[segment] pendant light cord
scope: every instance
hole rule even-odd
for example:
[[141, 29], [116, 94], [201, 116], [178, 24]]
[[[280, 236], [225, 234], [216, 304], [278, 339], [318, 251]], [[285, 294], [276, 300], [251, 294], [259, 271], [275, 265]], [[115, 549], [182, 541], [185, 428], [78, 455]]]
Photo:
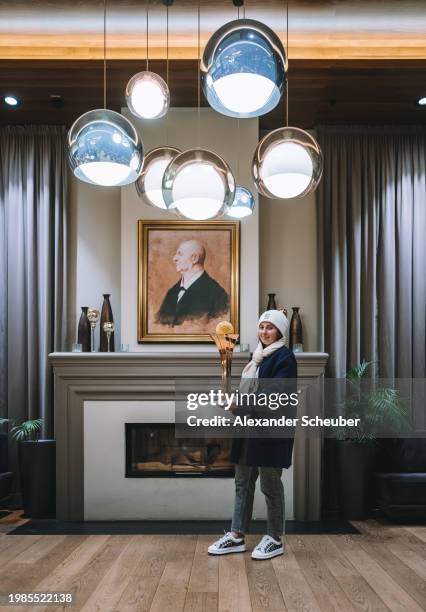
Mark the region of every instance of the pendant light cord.
[[103, 87], [104, 91], [103, 100], [103, 106], [106, 110], [106, 0], [104, 0], [103, 24]]
[[287, 70], [286, 93], [286, 127], [288, 127], [289, 123], [289, 73], [289, 57], [288, 53], [289, 45], [289, 9], [288, 2], [286, 2], [286, 50]]
[[[169, 5], [167, 2], [166, 7], [166, 83], [170, 93], [169, 80]], [[169, 146], [169, 117], [170, 113], [167, 111], [166, 120], [166, 145]]]
[[200, 78], [201, 80], [200, 69], [200, 53], [201, 49], [200, 40], [200, 0], [198, 0], [198, 40], [197, 63], [197, 81], [198, 79], [197, 88], [197, 97], [198, 115], [197, 120], [198, 118], [198, 148], [200, 148], [200, 116], [201, 94], [201, 83]]
[[[237, 121], [237, 179], [235, 180], [239, 181], [240, 161], [239, 151], [240, 149], [240, 120], [238, 116]], [[238, 21], [240, 18], [240, 8], [238, 5], [237, 10], [237, 15]], [[243, 12], [244, 10], [244, 3], [243, 5]]]
[[168, 87], [169, 85], [169, 4], [167, 4], [166, 7], [166, 81]]
[[150, 70], [149, 69], [149, 0], [146, 0], [146, 71]]

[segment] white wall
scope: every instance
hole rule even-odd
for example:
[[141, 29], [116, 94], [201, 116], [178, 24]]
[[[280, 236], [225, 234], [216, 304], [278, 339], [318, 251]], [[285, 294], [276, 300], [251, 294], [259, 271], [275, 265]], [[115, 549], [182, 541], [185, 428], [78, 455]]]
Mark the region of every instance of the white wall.
[[[115, 337], [116, 351], [120, 346], [121, 302], [121, 286], [120, 281], [121, 267], [120, 188], [106, 188], [95, 186], [79, 181], [70, 175], [70, 264], [69, 275], [70, 279], [69, 316], [70, 342], [76, 342], [78, 320], [81, 313], [81, 305], [100, 309], [103, 301], [103, 293], [111, 293], [110, 299], [117, 330]], [[99, 341], [99, 323], [96, 330], [96, 348]]]
[[318, 301], [317, 276], [316, 193], [299, 200], [281, 201], [260, 197], [260, 306], [265, 309], [267, 302], [267, 293], [275, 292], [279, 308], [287, 308], [289, 319], [292, 313], [291, 306], [299, 306], [302, 320], [304, 347], [305, 351], [318, 351]]
[[[179, 344], [158, 345], [137, 343], [137, 220], [142, 219], [176, 219], [172, 214], [148, 206], [138, 197], [134, 185], [122, 188], [121, 209], [122, 250], [121, 261], [122, 304], [122, 341], [129, 344], [132, 351], [156, 352], [154, 351], [216, 350], [214, 346], [195, 344], [191, 345]], [[256, 196], [251, 177], [251, 159], [258, 140], [258, 119], [240, 121], [239, 130], [237, 121], [221, 115], [209, 109], [201, 109], [201, 141], [203, 148], [209, 148], [225, 158], [233, 170], [236, 181], [252, 189]], [[255, 214], [241, 222], [240, 332], [241, 342], [255, 344], [255, 333], [258, 314], [259, 274], [259, 219], [257, 207]], [[198, 146], [197, 129], [197, 109], [171, 109], [166, 118], [152, 122], [137, 120], [123, 108], [123, 112], [141, 133], [146, 151], [165, 144], [167, 140], [166, 126], [168, 122], [169, 144], [184, 150]], [[239, 173], [237, 168], [239, 158]]]

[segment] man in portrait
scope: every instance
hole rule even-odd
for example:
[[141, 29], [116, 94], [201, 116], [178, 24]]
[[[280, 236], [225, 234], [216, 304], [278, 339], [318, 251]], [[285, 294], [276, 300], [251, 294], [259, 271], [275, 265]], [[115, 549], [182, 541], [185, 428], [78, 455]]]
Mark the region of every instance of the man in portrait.
[[180, 277], [179, 281], [168, 290], [157, 315], [157, 321], [164, 325], [175, 326], [182, 324], [185, 320], [205, 317], [209, 320], [227, 312], [229, 307], [229, 296], [222, 286], [205, 271], [204, 266], [207, 252], [201, 242], [195, 239], [190, 239], [180, 243], [172, 260]]

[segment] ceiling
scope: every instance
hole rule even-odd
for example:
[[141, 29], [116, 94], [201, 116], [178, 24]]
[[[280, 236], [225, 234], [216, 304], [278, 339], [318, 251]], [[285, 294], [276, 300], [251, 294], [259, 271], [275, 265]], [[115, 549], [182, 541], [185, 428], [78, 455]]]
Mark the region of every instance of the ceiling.
[[[308, 129], [321, 123], [336, 124], [384, 124], [425, 123], [426, 109], [414, 103], [421, 94], [426, 95], [426, 62], [421, 60], [407, 62], [401, 61], [314, 61], [294, 60], [289, 67], [289, 122]], [[84, 111], [103, 106], [103, 72], [102, 61], [17, 61], [0, 61], [0, 92], [13, 92], [24, 101], [19, 108], [1, 108], [0, 124], [48, 123], [69, 125]], [[197, 62], [190, 60], [174, 61], [169, 66], [171, 106], [188, 107], [197, 106]], [[128, 79], [145, 65], [139, 62], [114, 60], [107, 63], [107, 107], [119, 111], [125, 104], [125, 87]], [[284, 101], [272, 112], [260, 118], [260, 130], [271, 130], [283, 124]], [[53, 108], [49, 99], [52, 94], [60, 95], [64, 102], [63, 108]], [[165, 62], [154, 61], [149, 64], [151, 69], [165, 76]], [[207, 105], [202, 95], [202, 104]]]
[[[289, 122], [307, 128], [323, 123], [334, 124], [425, 123], [426, 111], [414, 103], [422, 95], [426, 95], [426, 1], [382, 0], [378, 2], [358, 0], [339, 1], [301, 0], [289, 5]], [[103, 106], [102, 19], [103, 0], [13, 0], [0, 0], [0, 96], [14, 92], [23, 102], [19, 108], [0, 107], [0, 124], [52, 123], [70, 125], [82, 112]], [[145, 22], [145, 0], [107, 0], [107, 106], [118, 111], [125, 105], [124, 92], [127, 81], [136, 72], [145, 68], [146, 53]], [[170, 10], [169, 82], [172, 106], [187, 107], [197, 105], [197, 3], [186, 0], [176, 0]], [[160, 0], [150, 0], [149, 37], [150, 69], [166, 76], [165, 48], [165, 8]], [[201, 48], [213, 30], [237, 14], [230, 0], [201, 0]], [[259, 19], [272, 26], [284, 38], [284, 1], [250, 0], [246, 2], [246, 16]], [[270, 130], [283, 124], [284, 108], [284, 103], [260, 120], [260, 130]], [[52, 106], [50, 95], [60, 95], [64, 105], [59, 108]]]
[[[425, 0], [289, 0], [289, 59], [426, 59], [426, 19]], [[103, 0], [0, 0], [0, 59], [101, 59], [103, 55]], [[149, 1], [149, 40], [150, 56], [157, 59], [166, 58], [166, 9], [161, 0], [107, 0], [107, 51], [109, 59], [144, 59], [146, 52], [146, 6]], [[198, 48], [197, 25], [198, 0], [175, 0], [169, 11], [169, 56], [175, 59], [196, 59]], [[200, 0], [200, 27], [202, 48], [213, 32], [226, 22], [237, 18], [237, 10], [230, 0]], [[245, 17], [263, 21], [285, 39], [285, 0], [245, 0]]]

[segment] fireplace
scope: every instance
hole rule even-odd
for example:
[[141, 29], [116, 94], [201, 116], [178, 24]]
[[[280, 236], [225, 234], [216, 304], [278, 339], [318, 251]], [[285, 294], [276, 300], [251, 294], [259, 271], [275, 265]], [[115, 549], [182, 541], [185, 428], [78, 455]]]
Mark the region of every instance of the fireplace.
[[201, 439], [175, 437], [175, 427], [173, 423], [125, 423], [126, 477], [176, 477], [189, 476], [212, 477], [234, 477], [234, 468], [230, 460], [230, 451], [231, 441], [226, 439], [211, 438]]
[[[227, 520], [235, 487], [233, 477], [207, 478], [195, 473], [170, 477], [126, 478], [125, 423], [170, 424], [173, 429], [175, 420], [176, 382], [188, 379], [188, 371], [196, 380], [215, 379], [220, 375], [217, 354], [212, 352], [176, 353], [161, 351], [157, 353], [59, 353], [50, 355], [55, 377], [55, 435], [57, 443], [57, 518], [62, 521], [125, 520]], [[321, 439], [296, 435], [292, 468], [284, 471], [283, 478], [286, 491], [286, 519], [319, 520], [321, 504]], [[327, 355], [323, 353], [296, 353], [300, 384], [316, 383], [321, 386]], [[254, 515], [258, 520], [266, 517], [264, 498], [258, 486], [254, 501]], [[247, 354], [237, 352], [234, 356], [233, 370], [235, 385], [247, 361]], [[322, 417], [323, 411], [321, 402], [316, 413]]]

